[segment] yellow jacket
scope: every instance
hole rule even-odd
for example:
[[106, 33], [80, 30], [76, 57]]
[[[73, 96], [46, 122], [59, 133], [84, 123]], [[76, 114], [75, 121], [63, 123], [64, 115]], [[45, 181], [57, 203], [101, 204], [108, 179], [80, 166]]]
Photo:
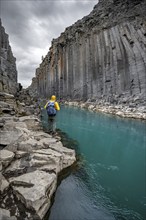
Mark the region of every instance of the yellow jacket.
[[47, 106], [49, 102], [54, 102], [55, 109], [59, 111], [60, 110], [60, 106], [59, 106], [58, 102], [54, 101], [57, 99], [55, 98], [57, 97], [53, 96], [52, 95], [51, 100], [48, 101], [44, 107], [46, 109]]

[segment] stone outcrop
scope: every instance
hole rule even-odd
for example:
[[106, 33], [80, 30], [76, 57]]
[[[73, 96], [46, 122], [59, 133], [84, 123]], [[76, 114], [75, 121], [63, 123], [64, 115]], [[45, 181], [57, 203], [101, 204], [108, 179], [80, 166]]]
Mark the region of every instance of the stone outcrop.
[[[24, 116], [28, 116], [33, 114], [38, 115], [40, 112], [40, 103], [36, 103], [36, 101], [32, 99], [31, 99], [30, 95], [25, 92], [22, 90], [20, 93], [19, 97], [16, 98], [14, 95], [2, 92], [0, 92], [0, 116], [3, 116], [8, 114], [11, 115]], [[0, 119], [0, 128], [2, 125], [2, 123]]]
[[3, 26], [2, 27], [1, 18], [0, 20], [0, 92], [7, 92], [5, 93], [15, 94], [19, 88], [19, 84], [17, 84], [17, 74], [16, 63], [16, 59], [13, 55], [10, 44], [9, 43], [8, 34], [5, 33], [5, 30]]
[[[0, 123], [1, 127], [0, 134], [0, 219], [7, 219], [20, 220], [24, 219], [29, 220], [33, 219], [38, 220], [43, 219], [50, 206], [52, 196], [55, 191], [57, 186], [58, 175], [63, 169], [72, 165], [75, 161], [75, 151], [64, 147], [60, 141], [60, 137], [56, 136], [53, 137], [47, 133], [43, 132], [40, 120], [34, 115], [21, 116], [16, 114], [11, 114], [14, 110], [9, 108], [9, 110], [1, 115]], [[14, 104], [13, 96], [5, 93], [3, 93], [3, 99], [7, 97], [7, 101], [3, 102], [8, 106]]]
[[[56, 94], [58, 98], [68, 100], [80, 100], [84, 101], [89, 100], [93, 100], [97, 103], [101, 101], [107, 102], [115, 105], [119, 104], [124, 105], [133, 105], [138, 108], [145, 105], [146, 79], [146, 0], [127, 0], [123, 1], [117, 0], [100, 0], [89, 15], [78, 21], [73, 25], [67, 28], [64, 33], [61, 34], [59, 38], [53, 40], [52, 45], [48, 53], [36, 71], [36, 76], [33, 80], [29, 90], [34, 92], [40, 96], [48, 97], [52, 94]], [[133, 103], [135, 99], [137, 103]]]

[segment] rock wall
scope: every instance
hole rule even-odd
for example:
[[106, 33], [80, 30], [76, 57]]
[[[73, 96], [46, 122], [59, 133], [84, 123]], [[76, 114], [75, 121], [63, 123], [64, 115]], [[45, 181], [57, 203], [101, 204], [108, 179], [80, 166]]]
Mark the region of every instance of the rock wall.
[[0, 19], [0, 92], [4, 92], [14, 94], [16, 93], [18, 85], [17, 82], [17, 76], [16, 63], [16, 59], [13, 55], [11, 48], [9, 44], [8, 36], [5, 32], [5, 30], [2, 24]]
[[144, 105], [145, 99], [146, 77], [146, 2], [145, 0], [127, 0], [123, 1], [115, 0], [101, 0], [94, 8], [90, 14], [66, 29], [64, 33], [61, 34], [59, 38], [53, 40], [50, 50], [36, 71], [36, 76], [33, 80], [30, 90], [34, 91], [41, 96], [46, 97], [52, 94], [56, 94], [58, 98], [77, 100], [94, 100], [98, 101], [102, 99], [108, 102], [117, 104], [119, 102], [127, 103], [136, 99], [139, 106]]

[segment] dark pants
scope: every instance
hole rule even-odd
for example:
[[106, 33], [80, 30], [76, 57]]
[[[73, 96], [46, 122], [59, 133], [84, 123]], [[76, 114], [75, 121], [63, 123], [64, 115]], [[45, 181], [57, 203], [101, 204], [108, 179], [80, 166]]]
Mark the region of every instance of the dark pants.
[[55, 116], [48, 116], [48, 126], [49, 132], [55, 132], [56, 128], [56, 125]]

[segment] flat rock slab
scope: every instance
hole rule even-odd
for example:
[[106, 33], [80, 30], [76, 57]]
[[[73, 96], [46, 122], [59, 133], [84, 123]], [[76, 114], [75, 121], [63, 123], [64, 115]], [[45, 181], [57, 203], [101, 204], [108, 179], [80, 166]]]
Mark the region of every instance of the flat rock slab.
[[39, 141], [40, 140], [44, 138], [51, 138], [52, 136], [50, 134], [42, 132], [43, 131], [35, 131], [37, 132], [32, 132], [35, 139], [36, 138], [37, 140], [37, 137]]
[[21, 131], [18, 129], [14, 128], [10, 130], [5, 131], [7, 130], [2, 131], [4, 130], [0, 131], [0, 138], [1, 136], [0, 140], [0, 144], [3, 145], [8, 145], [13, 143], [19, 139], [19, 137], [23, 136], [22, 135], [22, 131]]
[[31, 116], [24, 116], [19, 118], [20, 123], [21, 122], [25, 122], [27, 126], [28, 129], [37, 131], [40, 130], [41, 130], [40, 121], [36, 116], [35, 118], [32, 114]]
[[[19, 130], [21, 130], [21, 128], [27, 128], [26, 124], [23, 122], [21, 122], [17, 121], [19, 122], [15, 121], [6, 121], [5, 126], [6, 129], [10, 130], [15, 128]], [[22, 130], [23, 132], [23, 129]]]
[[20, 142], [18, 146], [18, 150], [20, 151], [31, 152], [36, 149], [40, 149], [43, 148], [43, 144], [34, 139], [28, 139], [28, 140]]
[[44, 217], [45, 213], [47, 212], [50, 205], [50, 199], [56, 188], [57, 180], [57, 176], [53, 173], [48, 173], [40, 170], [36, 170], [36, 171], [25, 174], [15, 178], [16, 177], [8, 179], [12, 185], [14, 192], [18, 198], [19, 199], [25, 204], [27, 208], [33, 208], [40, 217], [40, 218]]
[[52, 138], [44, 138], [39, 141], [39, 143], [43, 144], [45, 147], [49, 147], [50, 144], [56, 143], [57, 140], [56, 139], [51, 137]]
[[41, 155], [45, 157], [48, 157], [49, 155], [55, 157], [61, 157], [62, 154], [56, 151], [49, 148], [47, 149], [45, 149], [33, 150], [33, 153], [36, 153]]
[[31, 155], [32, 159], [30, 162], [31, 166], [38, 166], [39, 168], [40, 169], [46, 171], [53, 171], [57, 174], [58, 173], [62, 170], [63, 166], [63, 158], [62, 154], [58, 153], [60, 152], [54, 151], [51, 149], [40, 149], [42, 150], [37, 150]]
[[62, 162], [62, 166], [60, 167], [65, 168], [71, 165], [76, 161], [75, 154], [75, 150], [74, 150], [67, 148], [63, 147], [62, 143], [60, 141], [58, 142], [57, 142], [54, 144], [49, 145], [49, 149], [50, 148], [53, 150], [58, 152], [62, 154], [62, 159], [63, 157]]
[[55, 143], [54, 143], [50, 145], [49, 144], [49, 148], [51, 148], [51, 149], [60, 153], [64, 153], [70, 156], [74, 156], [75, 155], [75, 151], [71, 149], [64, 147], [62, 143], [60, 141]]

